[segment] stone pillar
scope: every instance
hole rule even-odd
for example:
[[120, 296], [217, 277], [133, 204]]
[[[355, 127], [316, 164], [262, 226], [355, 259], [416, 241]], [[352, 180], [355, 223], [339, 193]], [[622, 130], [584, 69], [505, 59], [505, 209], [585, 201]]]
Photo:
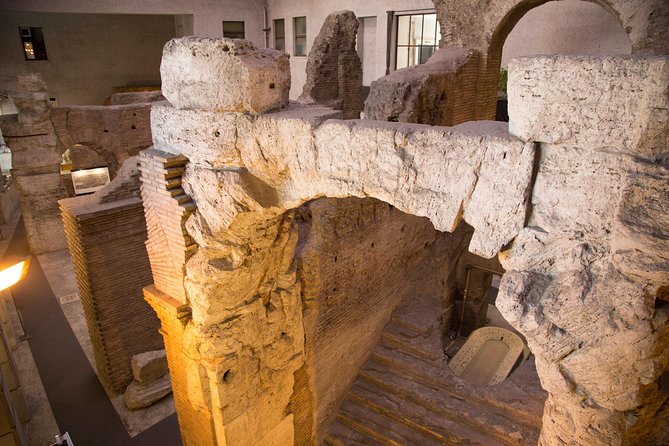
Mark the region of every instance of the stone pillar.
[[669, 57], [610, 57], [602, 58], [557, 56], [517, 59], [510, 63], [509, 78], [510, 131], [522, 139], [538, 141], [539, 156], [529, 218], [527, 225], [500, 258], [507, 271], [502, 280], [497, 305], [505, 318], [523, 334], [536, 357], [537, 370], [543, 386], [548, 392], [540, 445], [614, 445], [665, 444], [668, 438], [665, 383], [669, 364], [669, 314], [660, 296], [668, 281], [669, 243], [669, 165], [666, 160], [669, 125]]
[[39, 74], [28, 74], [18, 76], [18, 92], [10, 95], [18, 110], [17, 120], [1, 121], [4, 139], [11, 150], [13, 167], [12, 171], [19, 194], [30, 250], [34, 255], [68, 248], [61, 220], [57, 200], [68, 197], [60, 178], [59, 168], [62, 157], [56, 152], [57, 140], [50, 118], [50, 104], [46, 85]]
[[[144, 295], [160, 315], [183, 441], [187, 445], [241, 444], [256, 445], [285, 445], [293, 443], [293, 418], [289, 405], [293, 387], [293, 375], [303, 362], [303, 335], [300, 329], [301, 307], [293, 262], [297, 236], [292, 224], [292, 213], [271, 212], [256, 219], [234, 222], [226, 228], [219, 219], [233, 218], [227, 206], [247, 193], [263, 202], [272, 200], [271, 191], [243, 168], [236, 145], [237, 127], [251, 120], [253, 115], [287, 105], [290, 79], [287, 55], [273, 50], [257, 50], [247, 41], [227, 39], [183, 38], [173, 40], [165, 46], [162, 63], [163, 93], [172, 106], [157, 105], [152, 112], [153, 137], [156, 148], [168, 152], [144, 151], [142, 168], [149, 239], [147, 246], [154, 271], [155, 288], [147, 288]], [[171, 186], [165, 174], [179, 157], [169, 153], [182, 153], [189, 159], [183, 179], [184, 192], [197, 203], [197, 211], [185, 221], [186, 214], [174, 213], [182, 203], [180, 186]], [[179, 247], [177, 255], [167, 254], [162, 247], [171, 242]], [[238, 209], [258, 207], [248, 198]], [[197, 244], [197, 249], [189, 251], [190, 236]]]
[[358, 119], [362, 108], [361, 94], [362, 84], [362, 64], [355, 48], [359, 22], [352, 11], [339, 11], [328, 15], [317, 37], [315, 38], [307, 59], [307, 79], [300, 97], [299, 101], [305, 103], [317, 103], [342, 111], [344, 119]]

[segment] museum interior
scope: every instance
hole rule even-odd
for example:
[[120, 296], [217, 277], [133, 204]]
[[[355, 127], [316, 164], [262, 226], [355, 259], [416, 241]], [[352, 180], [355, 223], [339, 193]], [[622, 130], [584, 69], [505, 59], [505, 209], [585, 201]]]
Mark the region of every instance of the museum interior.
[[0, 0], [0, 425], [0, 445], [327, 446], [492, 445], [592, 446], [669, 444], [669, 3], [664, 0], [382, 0], [329, 2], [274, 0], [105, 1]]

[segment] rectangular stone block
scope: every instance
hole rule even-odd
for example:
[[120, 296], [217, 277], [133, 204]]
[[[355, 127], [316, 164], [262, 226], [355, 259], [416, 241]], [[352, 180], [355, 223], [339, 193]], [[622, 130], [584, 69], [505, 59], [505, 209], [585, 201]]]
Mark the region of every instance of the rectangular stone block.
[[522, 139], [577, 147], [615, 151], [650, 157], [666, 150], [669, 130], [669, 96], [666, 91], [669, 80], [669, 56], [635, 57], [543, 56], [513, 59], [509, 65], [508, 97], [509, 101], [510, 132]]

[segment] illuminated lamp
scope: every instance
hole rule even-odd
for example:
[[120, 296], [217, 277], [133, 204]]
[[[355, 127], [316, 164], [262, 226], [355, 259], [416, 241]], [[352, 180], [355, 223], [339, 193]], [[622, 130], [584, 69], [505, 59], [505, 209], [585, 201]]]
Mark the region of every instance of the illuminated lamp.
[[0, 291], [1, 291], [14, 285], [24, 278], [26, 275], [30, 266], [32, 257], [30, 256], [26, 256], [24, 257], [10, 257], [0, 261]]

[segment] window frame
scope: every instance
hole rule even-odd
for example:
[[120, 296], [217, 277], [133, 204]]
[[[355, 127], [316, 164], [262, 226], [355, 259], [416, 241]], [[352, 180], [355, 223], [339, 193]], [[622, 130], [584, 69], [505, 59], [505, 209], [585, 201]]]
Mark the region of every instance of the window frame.
[[[394, 26], [394, 56], [393, 71], [404, 68], [425, 63], [438, 48], [441, 40], [441, 34], [440, 25], [436, 17], [436, 12], [433, 11], [429, 12], [413, 12], [395, 15]], [[410, 37], [412, 33], [412, 18], [421, 16], [420, 44], [399, 44], [400, 38], [399, 34], [400, 20], [403, 17], [409, 17], [409, 27], [408, 32]], [[434, 32], [435, 38], [434, 44], [428, 45], [422, 43], [425, 32], [425, 16], [433, 15], [435, 18]], [[399, 60], [398, 56], [400, 49], [405, 49], [407, 53], [407, 62], [414, 62], [410, 55], [410, 49], [413, 48], [417, 51], [418, 63], [410, 63], [406, 66], [398, 67]], [[425, 61], [421, 61], [424, 49], [431, 49], [428, 56]]]
[[[245, 23], [246, 22], [237, 20], [238, 21], [230, 20], [225, 20], [223, 21], [222, 22], [222, 33], [224, 38], [246, 39], [245, 38]], [[226, 36], [226, 32], [225, 27], [226, 24], [236, 24], [236, 25], [240, 24], [241, 22], [241, 29], [242, 29], [241, 33], [242, 37], [240, 37]], [[232, 33], [239, 34], [239, 32], [237, 31], [231, 31]]]
[[[293, 56], [302, 57], [307, 57], [307, 25], [306, 16], [299, 16], [297, 17], [293, 17]], [[304, 20], [304, 34], [297, 34], [297, 22], [300, 18]], [[304, 39], [304, 46], [303, 44], [304, 51], [299, 53], [297, 51], [297, 45], [298, 39]]]
[[[285, 21], [284, 17], [279, 19], [274, 19], [273, 22], [274, 49], [281, 51], [286, 52], [286, 40], [285, 25]], [[278, 23], [281, 22], [282, 35], [280, 38], [282, 41], [282, 48], [277, 48], [277, 42], [279, 38], [277, 31], [279, 28]]]
[[[41, 27], [19, 27], [19, 33], [23, 54], [26, 61], [31, 61], [48, 60], [48, 57], [43, 32]], [[29, 57], [30, 54], [34, 57]]]

